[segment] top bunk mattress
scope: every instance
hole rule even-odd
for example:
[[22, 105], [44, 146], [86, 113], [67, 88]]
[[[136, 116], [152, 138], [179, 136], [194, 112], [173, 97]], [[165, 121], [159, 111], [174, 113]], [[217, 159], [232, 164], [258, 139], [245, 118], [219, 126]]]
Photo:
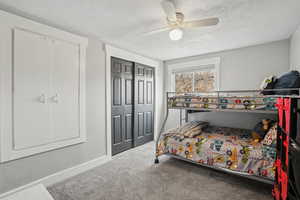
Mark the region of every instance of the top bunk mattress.
[[160, 155], [167, 153], [173, 154], [193, 161], [198, 163], [245, 173], [252, 175], [262, 176], [270, 179], [274, 179], [275, 173], [275, 169], [274, 164], [276, 156], [276, 150], [273, 146], [265, 145], [260, 142], [254, 142], [251, 137], [251, 130], [206, 125], [202, 126], [199, 126], [199, 122], [190, 122], [179, 128], [169, 130], [164, 133], [159, 140], [157, 153]]

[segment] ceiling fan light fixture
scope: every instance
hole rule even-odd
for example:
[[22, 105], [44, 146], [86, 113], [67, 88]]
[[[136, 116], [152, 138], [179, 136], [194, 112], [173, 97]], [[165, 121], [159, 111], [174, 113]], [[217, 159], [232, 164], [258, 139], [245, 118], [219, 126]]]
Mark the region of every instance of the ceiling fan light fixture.
[[172, 29], [169, 33], [169, 35], [170, 39], [174, 41], [178, 41], [178, 40], [182, 39], [183, 35], [183, 30], [179, 28], [174, 28], [176, 29]]

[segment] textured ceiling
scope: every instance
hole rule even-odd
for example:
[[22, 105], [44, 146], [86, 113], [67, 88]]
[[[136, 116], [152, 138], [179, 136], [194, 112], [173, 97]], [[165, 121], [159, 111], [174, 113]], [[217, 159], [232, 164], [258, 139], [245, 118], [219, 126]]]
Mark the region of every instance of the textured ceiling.
[[116, 46], [154, 58], [164, 60], [195, 55], [252, 45], [288, 38], [296, 29], [300, 22], [300, 0], [177, 0], [178, 9], [185, 13], [186, 19], [190, 20], [214, 16], [220, 18], [220, 24], [214, 27], [191, 29], [185, 31], [183, 40], [175, 42], [169, 40], [167, 32], [146, 36], [141, 34], [147, 31], [158, 28], [166, 25], [165, 16], [160, 6], [160, 0], [0, 0], [0, 8], [43, 22], [87, 35], [93, 36]]

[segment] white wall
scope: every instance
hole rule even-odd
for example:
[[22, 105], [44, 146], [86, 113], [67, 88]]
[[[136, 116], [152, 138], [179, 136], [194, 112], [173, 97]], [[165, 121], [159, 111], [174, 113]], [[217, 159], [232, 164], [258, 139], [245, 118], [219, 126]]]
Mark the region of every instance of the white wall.
[[[289, 70], [289, 40], [285, 40], [276, 42], [232, 50], [209, 54], [196, 56], [174, 60], [170, 60], [165, 63], [167, 67], [173, 64], [208, 58], [217, 57], [221, 57], [220, 72], [220, 90], [235, 90], [258, 89], [262, 81], [266, 76], [273, 75], [278, 75]], [[210, 121], [211, 123], [219, 125], [246, 128], [252, 128], [258, 118], [251, 114], [243, 114], [235, 113], [202, 113], [197, 115], [199, 119]], [[178, 115], [172, 114], [168, 123], [168, 128], [178, 125]], [[170, 84], [166, 77], [166, 85]], [[258, 115], [262, 118], [267, 117], [262, 115]]]
[[48, 152], [17, 160], [2, 164], [0, 164], [0, 194], [12, 189], [57, 172], [94, 159], [106, 154], [105, 113], [105, 54], [102, 48], [102, 43], [96, 40], [89, 39], [89, 45], [87, 49], [86, 74], [86, 113], [87, 133], [88, 141], [85, 143]]
[[299, 27], [296, 31], [291, 37], [290, 42], [290, 68], [293, 69], [300, 71], [300, 25]]
[[[16, 10], [4, 9], [5, 11], [54, 27], [77, 34], [89, 37], [89, 44], [87, 49], [86, 72], [86, 116], [87, 138], [87, 142], [85, 143], [51, 151], [28, 157], [2, 164], [0, 164], [0, 194], [24, 185], [34, 181], [58, 172], [92, 160], [98, 158], [107, 154], [106, 149], [106, 92], [106, 56], [103, 42], [88, 36], [89, 35], [78, 31], [58, 26], [46, 20], [23, 13]], [[156, 81], [157, 87], [156, 95], [159, 100], [155, 107], [161, 110], [163, 105], [163, 98], [161, 98], [164, 92], [163, 87], [163, 74], [164, 70], [161, 61], [161, 65], [156, 71], [158, 75]], [[162, 113], [156, 113], [156, 117], [160, 123]], [[161, 124], [156, 124], [157, 129]]]

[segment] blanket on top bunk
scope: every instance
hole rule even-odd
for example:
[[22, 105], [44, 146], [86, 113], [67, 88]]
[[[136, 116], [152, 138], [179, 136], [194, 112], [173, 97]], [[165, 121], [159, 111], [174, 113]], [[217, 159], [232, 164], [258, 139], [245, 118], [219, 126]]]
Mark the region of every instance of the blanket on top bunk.
[[266, 135], [264, 140], [258, 143], [253, 141], [251, 137], [251, 130], [212, 126], [208, 125], [208, 123], [193, 121], [195, 122], [190, 122], [179, 128], [169, 130], [161, 136], [158, 146], [158, 155], [169, 153], [189, 159], [196, 162], [220, 168], [224, 168], [253, 175], [262, 176], [267, 178], [274, 179], [275, 173], [274, 163], [276, 156], [276, 149], [273, 142], [277, 140], [272, 136], [276, 135], [276, 127], [272, 127]]

